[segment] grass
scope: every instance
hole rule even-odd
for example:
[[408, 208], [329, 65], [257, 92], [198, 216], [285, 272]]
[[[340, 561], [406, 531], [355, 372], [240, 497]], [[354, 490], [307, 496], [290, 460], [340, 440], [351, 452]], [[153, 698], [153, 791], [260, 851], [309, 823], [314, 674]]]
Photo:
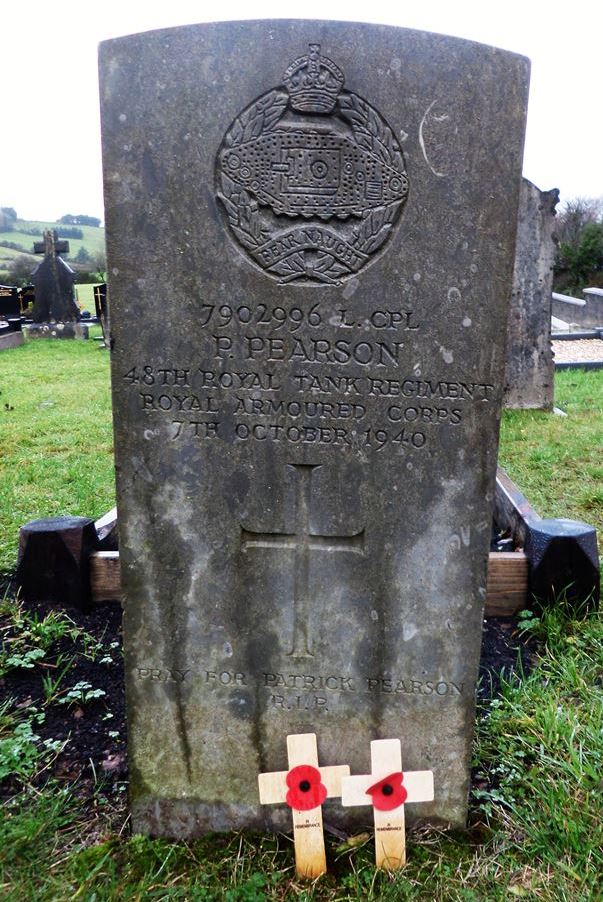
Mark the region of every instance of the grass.
[[[40, 902], [68, 899], [105, 900], [288, 900], [415, 900], [419, 902], [498, 902], [518, 898], [548, 902], [590, 902], [600, 897], [603, 862], [603, 796], [601, 789], [603, 710], [603, 624], [599, 616], [567, 617], [561, 604], [557, 610], [527, 623], [543, 644], [540, 663], [529, 677], [504, 681], [501, 696], [483, 704], [479, 713], [475, 757], [478, 776], [487, 777], [489, 788], [474, 795], [468, 831], [452, 833], [422, 829], [409, 836], [409, 863], [403, 874], [393, 877], [373, 870], [371, 841], [341, 843], [328, 838], [329, 874], [309, 886], [295, 878], [292, 848], [289, 838], [246, 834], [210, 835], [195, 842], [179, 843], [129, 835], [108, 819], [101, 785], [97, 793], [98, 809], [83, 811], [76, 785], [61, 787], [51, 783], [33, 790], [31, 762], [23, 772], [21, 790], [7, 803], [0, 827], [0, 892], [6, 900], [34, 899]], [[46, 751], [40, 750], [40, 768]]]
[[542, 517], [563, 517], [585, 521], [597, 528], [599, 540], [603, 540], [603, 373], [599, 371], [565, 370], [555, 374], [555, 404], [566, 413], [567, 417], [536, 411], [505, 411], [502, 422], [499, 461]]
[[76, 283], [75, 290], [76, 288], [77, 301], [80, 309], [89, 311], [93, 315], [95, 315], [94, 288], [94, 283]]
[[93, 340], [68, 342], [39, 340], [28, 342], [22, 347], [2, 352], [0, 361], [0, 471], [0, 571], [11, 569], [15, 563], [19, 527], [31, 519], [69, 514], [98, 518], [112, 506], [114, 495], [111, 414], [109, 391], [108, 354]]
[[[603, 796], [600, 777], [603, 758], [603, 621], [598, 613], [579, 616], [565, 610], [561, 602], [554, 611], [524, 618], [524, 627], [540, 641], [540, 660], [530, 676], [505, 680], [500, 695], [479, 709], [474, 762], [480, 788], [473, 794], [468, 831], [455, 833], [421, 830], [409, 836], [409, 863], [403, 874], [393, 877], [373, 871], [371, 841], [345, 844], [328, 838], [329, 874], [310, 886], [296, 880], [289, 838], [243, 834], [212, 835], [188, 844], [131, 836], [107, 800], [99, 780], [93, 808], [82, 805], [77, 782], [59, 786], [40, 777], [55, 750], [36, 739], [37, 719], [62, 696], [70, 704], [63, 685], [49, 681], [46, 702], [37, 712], [0, 708], [0, 758], [16, 786], [0, 820], [0, 896], [10, 902], [69, 900], [289, 900], [415, 900], [419, 902], [501, 902], [519, 898], [547, 902], [589, 902], [603, 897]], [[113, 503], [113, 482], [107, 354], [94, 343], [39, 341], [0, 355], [0, 442], [5, 453], [0, 464], [0, 534], [3, 545], [0, 569], [14, 567], [18, 526], [30, 518], [65, 513], [99, 516]], [[584, 519], [603, 528], [600, 496], [603, 374], [566, 371], [556, 375], [557, 404], [567, 412], [567, 418], [534, 412], [505, 412], [502, 431], [501, 460], [541, 515]], [[1, 667], [40, 666], [36, 648], [54, 663], [53, 648], [70, 626], [60, 618], [34, 622], [13, 605], [8, 608], [11, 628]]]

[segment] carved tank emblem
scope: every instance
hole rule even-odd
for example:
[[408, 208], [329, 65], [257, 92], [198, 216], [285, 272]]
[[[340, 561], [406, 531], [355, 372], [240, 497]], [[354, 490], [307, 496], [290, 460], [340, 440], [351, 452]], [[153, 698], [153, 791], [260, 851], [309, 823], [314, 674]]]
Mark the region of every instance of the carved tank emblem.
[[402, 151], [391, 129], [379, 113], [358, 95], [343, 90], [344, 73], [333, 61], [320, 55], [320, 44], [309, 44], [309, 55], [296, 59], [284, 72], [283, 85], [260, 96], [238, 116], [227, 131], [217, 157], [217, 194], [225, 209], [231, 233], [253, 261], [269, 275], [282, 282], [321, 283], [334, 284], [359, 271], [390, 237], [408, 195], [408, 183]]

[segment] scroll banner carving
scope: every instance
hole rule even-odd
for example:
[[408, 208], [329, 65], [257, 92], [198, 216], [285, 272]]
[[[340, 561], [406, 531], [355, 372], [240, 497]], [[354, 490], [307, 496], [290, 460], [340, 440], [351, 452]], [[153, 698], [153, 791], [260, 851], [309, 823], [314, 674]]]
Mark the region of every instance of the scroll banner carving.
[[356, 94], [342, 90], [345, 75], [334, 62], [320, 55], [320, 45], [311, 44], [308, 55], [295, 60], [284, 74], [284, 88], [275, 88], [255, 100], [235, 120], [226, 133], [217, 158], [217, 194], [227, 214], [229, 229], [241, 248], [271, 277], [287, 282], [335, 284], [359, 271], [390, 237], [408, 195], [408, 183], [403, 154], [391, 128], [372, 106]]

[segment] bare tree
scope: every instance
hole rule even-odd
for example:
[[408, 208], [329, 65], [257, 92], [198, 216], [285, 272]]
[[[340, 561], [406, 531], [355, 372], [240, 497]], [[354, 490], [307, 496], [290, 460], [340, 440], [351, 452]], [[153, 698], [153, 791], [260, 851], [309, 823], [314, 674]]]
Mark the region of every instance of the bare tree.
[[556, 231], [558, 243], [556, 259], [556, 268], [555, 289], [559, 291], [580, 292], [585, 285], [597, 278], [603, 266], [603, 197], [595, 198], [581, 198], [573, 198], [565, 203], [558, 217]]
[[603, 197], [594, 198], [578, 197], [566, 201], [558, 214], [556, 226], [556, 232], [559, 243], [574, 246], [579, 242], [582, 231], [586, 225], [603, 221]]

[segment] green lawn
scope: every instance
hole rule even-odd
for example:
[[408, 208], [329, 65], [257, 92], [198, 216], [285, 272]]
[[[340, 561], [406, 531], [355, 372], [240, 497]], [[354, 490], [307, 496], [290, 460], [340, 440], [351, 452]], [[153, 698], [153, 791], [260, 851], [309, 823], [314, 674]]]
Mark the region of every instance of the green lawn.
[[[11, 901], [60, 902], [64, 900], [223, 900], [227, 902], [271, 900], [420, 900], [424, 902], [500, 902], [521, 899], [549, 902], [589, 902], [603, 898], [603, 795], [600, 782], [603, 757], [603, 624], [599, 614], [575, 615], [560, 607], [539, 619], [524, 618], [525, 625], [540, 641], [539, 663], [529, 676], [504, 683], [502, 695], [479, 706], [474, 765], [481, 788], [472, 794], [468, 831], [449, 834], [425, 829], [409, 835], [409, 867], [397, 877], [374, 873], [371, 843], [364, 838], [347, 844], [328, 838], [329, 874], [308, 888], [294, 877], [292, 846], [288, 838], [229, 833], [185, 844], [130, 836], [120, 814], [112, 811], [99, 774], [94, 806], [83, 807], [77, 782], [43, 783], [39, 776], [54, 751], [36, 738], [35, 724], [44, 711], [29, 713], [0, 698], [0, 779], [10, 773], [18, 786], [0, 817], [0, 897]], [[99, 516], [114, 502], [107, 352], [99, 350], [98, 343], [38, 341], [0, 355], [0, 511], [1, 571], [14, 567], [18, 528], [27, 519], [63, 513]], [[569, 416], [507, 411], [502, 428], [501, 460], [542, 515], [578, 517], [603, 527], [600, 483], [603, 373], [564, 371], [556, 376], [557, 403]], [[0, 653], [0, 678], [16, 666], [14, 651], [52, 676], [60, 665], [59, 641], [72, 627], [58, 614], [50, 622], [31, 621], [8, 598], [0, 607], [0, 621], [19, 633], [19, 642]]]
[[[0, 777], [11, 774], [14, 788], [0, 818], [0, 897], [9, 901], [61, 902], [70, 899], [145, 902], [149, 900], [223, 900], [227, 902], [262, 902], [266, 900], [324, 900], [330, 902], [373, 900], [428, 902], [508, 902], [514, 898], [547, 902], [592, 902], [600, 899], [603, 868], [603, 794], [601, 790], [601, 762], [603, 755], [603, 624], [598, 616], [566, 618], [561, 608], [530, 626], [542, 643], [539, 663], [529, 677], [505, 682], [500, 696], [479, 706], [474, 764], [481, 789], [472, 792], [468, 830], [449, 833], [426, 829], [408, 833], [408, 867], [396, 876], [375, 872], [371, 837], [364, 833], [343, 842], [327, 836], [328, 874], [309, 886], [296, 878], [290, 838], [241, 833], [214, 835], [186, 843], [129, 836], [126, 815], [105, 792], [101, 771], [97, 774], [93, 805], [82, 803], [78, 782], [40, 782], [40, 775], [58, 749], [36, 741], [35, 729], [46, 710], [16, 709], [9, 701], [0, 706]], [[52, 678], [59, 664], [51, 639], [73, 628], [59, 619], [33, 622], [15, 612], [14, 602], [0, 606], [0, 622], [18, 619], [22, 637], [21, 654], [37, 649]], [[0, 654], [0, 674], [15, 665]]]
[[555, 375], [555, 404], [566, 413], [565, 417], [538, 411], [506, 411], [503, 415], [499, 460], [542, 517], [563, 517], [585, 521], [597, 527], [599, 541], [603, 541], [603, 371], [563, 370]]
[[[0, 571], [14, 567], [20, 525], [32, 519], [66, 514], [98, 517], [112, 506], [114, 496], [111, 417], [108, 351], [100, 349], [99, 343], [91, 340], [66, 342], [47, 340], [27, 341], [24, 346], [0, 353], [0, 446], [3, 452], [0, 461]], [[97, 326], [92, 334], [100, 334]]]
[[94, 284], [90, 283], [77, 283], [75, 287], [77, 296], [77, 299], [80, 309], [89, 311], [93, 315], [95, 315], [94, 288]]

